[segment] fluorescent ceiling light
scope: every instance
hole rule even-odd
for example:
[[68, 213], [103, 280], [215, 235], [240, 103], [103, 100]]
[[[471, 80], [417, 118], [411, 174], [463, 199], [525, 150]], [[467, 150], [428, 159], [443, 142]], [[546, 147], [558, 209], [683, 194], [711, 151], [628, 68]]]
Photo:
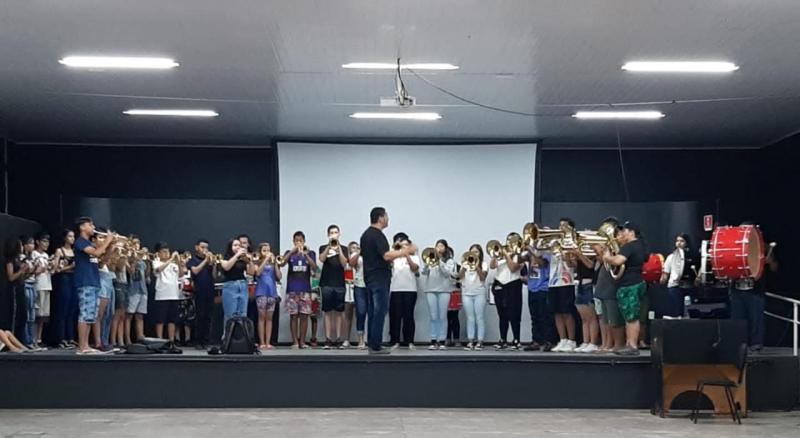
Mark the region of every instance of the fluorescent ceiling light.
[[[455, 70], [459, 69], [459, 66], [447, 63], [418, 63], [414, 64], [400, 64], [401, 69], [424, 70]], [[353, 63], [342, 64], [342, 68], [349, 69], [397, 69], [397, 63], [384, 63], [362, 62], [355, 62]]]
[[441, 115], [437, 113], [397, 113], [375, 112], [374, 113], [368, 112], [358, 112], [349, 115], [349, 117], [356, 119], [390, 119], [413, 120], [422, 120], [429, 121], [441, 119]]
[[173, 60], [168, 58], [128, 57], [69, 56], [59, 60], [59, 63], [69, 67], [84, 68], [113, 69], [170, 69], [178, 66], [179, 64]]
[[124, 114], [129, 115], [152, 116], [168, 116], [191, 117], [216, 117], [219, 115], [216, 111], [210, 110], [196, 110], [174, 109], [131, 109], [123, 112]]
[[635, 61], [624, 64], [621, 68], [624, 70], [634, 72], [654, 72], [677, 73], [722, 73], [731, 72], [739, 69], [738, 65], [728, 62], [715, 62], [711, 61], [691, 62], [648, 61]]
[[658, 111], [580, 111], [575, 113], [572, 117], [580, 119], [635, 119], [639, 120], [658, 119], [665, 117], [665, 115]]

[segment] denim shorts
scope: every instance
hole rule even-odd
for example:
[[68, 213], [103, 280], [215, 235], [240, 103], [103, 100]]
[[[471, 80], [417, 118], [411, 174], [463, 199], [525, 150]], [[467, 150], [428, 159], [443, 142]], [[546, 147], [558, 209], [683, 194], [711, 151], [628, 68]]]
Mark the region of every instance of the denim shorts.
[[115, 310], [121, 310], [124, 312], [127, 308], [128, 283], [114, 282], [115, 298]]
[[101, 289], [100, 287], [93, 286], [77, 287], [77, 291], [79, 303], [79, 322], [84, 323], [91, 324], [95, 323], [98, 315], [99, 307], [99, 296]]
[[580, 285], [577, 287], [575, 305], [594, 305], [593, 287], [590, 283], [586, 285]]
[[110, 299], [113, 292], [114, 294], [114, 289], [113, 280], [110, 278], [105, 278], [101, 277], [101, 287], [99, 293], [99, 298], [104, 299]]

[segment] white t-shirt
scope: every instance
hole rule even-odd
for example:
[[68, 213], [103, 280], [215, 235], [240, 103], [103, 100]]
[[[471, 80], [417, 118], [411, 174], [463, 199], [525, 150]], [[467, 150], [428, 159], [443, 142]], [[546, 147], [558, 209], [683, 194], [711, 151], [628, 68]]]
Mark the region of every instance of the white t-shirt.
[[363, 288], [366, 287], [364, 279], [363, 264], [363, 257], [359, 256], [358, 261], [358, 266], [355, 268], [353, 268], [354, 282], [354, 286]]
[[[405, 257], [401, 257], [393, 260], [393, 266], [390, 290], [393, 292], [397, 291], [404, 292], [417, 292], [417, 276], [412, 272], [409, 264]], [[413, 262], [419, 266], [420, 260], [417, 255], [409, 256]]]
[[[153, 260], [152, 265], [153, 269], [156, 274], [155, 296], [155, 300], [178, 300], [181, 298], [179, 284], [179, 269], [177, 265], [171, 261], [163, 262], [159, 260]], [[155, 270], [167, 263], [169, 265], [160, 273]]]
[[667, 287], [671, 288], [674, 287], [678, 287], [681, 278], [683, 274], [685, 261], [683, 249], [676, 248], [674, 252], [668, 256], [664, 264], [663, 272], [669, 274], [668, 278]]
[[51, 273], [49, 269], [49, 258], [48, 254], [34, 250], [32, 253], [32, 257], [35, 267], [43, 267], [46, 269], [41, 273], [36, 275], [36, 289], [42, 291], [51, 291], [52, 289]]
[[425, 265], [421, 267], [421, 272], [424, 279], [424, 292], [452, 292], [455, 288], [455, 283], [454, 278], [456, 265], [454, 260], [451, 258], [446, 261], [441, 260], [437, 266], [431, 267]]
[[557, 253], [553, 253], [550, 262], [549, 287], [573, 286], [576, 280], [575, 271], [575, 267], [569, 266], [562, 256]]
[[[475, 296], [483, 294], [486, 294], [486, 284], [480, 280], [480, 277], [477, 271], [473, 271], [467, 270], [464, 275], [464, 279], [461, 281], [462, 291], [463, 295]], [[482, 264], [482, 268], [484, 272], [488, 272], [488, 262], [484, 260]]]
[[[517, 280], [521, 279], [521, 269], [515, 272], [511, 271], [504, 257], [498, 258], [496, 271], [495, 278], [497, 281], [504, 285]], [[511, 257], [517, 258], [519, 256], [515, 255]]]

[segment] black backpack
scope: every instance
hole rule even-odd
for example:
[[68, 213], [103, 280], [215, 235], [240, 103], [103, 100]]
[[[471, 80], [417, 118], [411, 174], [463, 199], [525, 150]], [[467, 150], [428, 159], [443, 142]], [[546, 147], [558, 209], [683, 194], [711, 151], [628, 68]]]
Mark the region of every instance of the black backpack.
[[255, 332], [252, 320], [246, 317], [233, 317], [227, 323], [225, 329], [225, 337], [221, 349], [221, 354], [256, 354], [258, 351], [255, 341]]

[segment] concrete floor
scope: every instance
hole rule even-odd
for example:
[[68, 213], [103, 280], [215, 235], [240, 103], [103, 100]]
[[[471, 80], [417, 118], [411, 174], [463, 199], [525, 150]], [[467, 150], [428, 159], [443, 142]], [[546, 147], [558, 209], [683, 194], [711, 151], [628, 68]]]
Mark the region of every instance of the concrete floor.
[[262, 409], [258, 410], [138, 410], [112, 411], [44, 410], [40, 411], [0, 410], [0, 437], [96, 437], [100, 436], [129, 437], [145, 436], [149, 438], [166, 437], [174, 438], [233, 437], [239, 438], [279, 436], [292, 438], [315, 437], [333, 438], [344, 437], [425, 437], [436, 438], [529, 436], [589, 437], [593, 438], [648, 437], [671, 438], [705, 436], [716, 437], [746, 437], [797, 438], [800, 434], [800, 412], [780, 413], [756, 413], [743, 420], [743, 426], [734, 425], [728, 417], [702, 418], [696, 426], [684, 417], [662, 419], [643, 411], [599, 410], [524, 410], [386, 409], [297, 409], [291, 410]]

